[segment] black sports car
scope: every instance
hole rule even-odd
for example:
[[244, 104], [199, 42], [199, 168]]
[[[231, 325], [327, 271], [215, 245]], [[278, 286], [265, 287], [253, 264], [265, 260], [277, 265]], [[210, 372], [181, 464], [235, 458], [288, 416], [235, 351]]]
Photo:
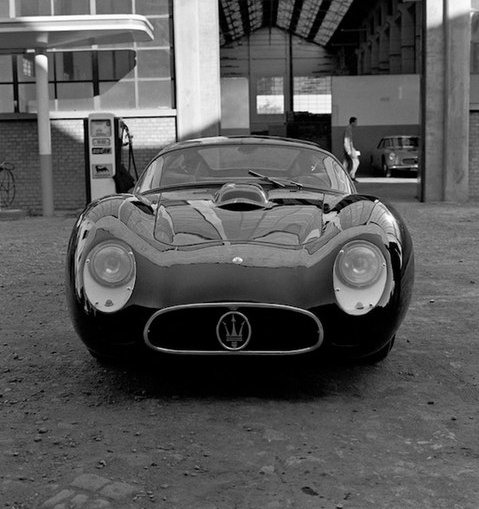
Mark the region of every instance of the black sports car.
[[375, 197], [359, 195], [337, 158], [312, 143], [289, 139], [249, 136], [207, 138], [176, 143], [162, 150], [144, 170], [131, 194], [111, 195], [90, 203], [78, 218], [69, 242], [66, 281], [69, 309], [77, 332], [95, 358], [110, 358], [143, 350], [150, 353], [235, 356], [246, 355], [284, 355], [335, 352], [349, 358], [377, 361], [387, 356], [411, 298], [414, 275], [413, 248], [408, 230], [396, 211]]

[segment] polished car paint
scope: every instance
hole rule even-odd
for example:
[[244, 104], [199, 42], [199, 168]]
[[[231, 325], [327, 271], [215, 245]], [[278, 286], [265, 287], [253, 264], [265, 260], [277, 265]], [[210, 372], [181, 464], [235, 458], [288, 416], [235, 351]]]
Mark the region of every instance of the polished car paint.
[[[360, 357], [373, 353], [392, 340], [406, 312], [411, 295], [414, 269], [411, 239], [404, 224], [394, 209], [373, 197], [303, 190], [276, 189], [264, 184], [264, 191], [268, 197], [268, 208], [227, 210], [214, 203], [218, 187], [195, 189], [179, 189], [144, 195], [123, 195], [108, 197], [93, 203], [81, 214], [73, 230], [68, 251], [67, 292], [69, 307], [76, 330], [91, 351], [100, 355], [116, 354], [127, 346], [143, 347], [144, 326], [156, 311], [172, 306], [230, 301], [284, 305], [309, 311], [319, 318], [324, 330], [323, 350], [340, 350], [345, 356]], [[343, 312], [336, 303], [332, 281], [332, 268], [337, 254], [343, 245], [352, 239], [369, 240], [380, 248], [389, 264], [387, 288], [378, 306], [364, 316], [356, 317]], [[110, 314], [98, 312], [86, 299], [81, 274], [86, 255], [98, 243], [109, 238], [122, 240], [132, 248], [137, 262], [137, 282], [127, 306], [123, 310]]]

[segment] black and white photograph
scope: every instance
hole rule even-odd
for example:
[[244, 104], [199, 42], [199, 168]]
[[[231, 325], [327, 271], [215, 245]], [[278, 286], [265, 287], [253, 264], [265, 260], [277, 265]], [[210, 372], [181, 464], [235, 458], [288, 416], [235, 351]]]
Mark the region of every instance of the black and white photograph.
[[479, 500], [479, 0], [0, 0], [0, 509], [478, 509]]

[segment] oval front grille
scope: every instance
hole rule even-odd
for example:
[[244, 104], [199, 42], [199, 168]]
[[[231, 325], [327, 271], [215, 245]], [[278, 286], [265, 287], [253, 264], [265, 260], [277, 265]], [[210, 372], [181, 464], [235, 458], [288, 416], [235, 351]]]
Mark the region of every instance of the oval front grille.
[[229, 303], [217, 303], [213, 304], [196, 304], [166, 308], [155, 313], [146, 324], [144, 335], [146, 343], [154, 349], [170, 353], [199, 354], [218, 354], [283, 355], [303, 353], [314, 350], [321, 345], [323, 338], [323, 329], [318, 319], [310, 312], [294, 307], [271, 304]]

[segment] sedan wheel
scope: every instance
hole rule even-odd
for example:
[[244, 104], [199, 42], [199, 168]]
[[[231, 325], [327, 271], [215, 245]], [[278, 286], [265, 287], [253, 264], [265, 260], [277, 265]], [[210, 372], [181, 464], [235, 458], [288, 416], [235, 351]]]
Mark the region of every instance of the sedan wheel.
[[388, 178], [390, 178], [392, 176], [392, 172], [390, 167], [384, 162], [383, 163], [383, 175]]

